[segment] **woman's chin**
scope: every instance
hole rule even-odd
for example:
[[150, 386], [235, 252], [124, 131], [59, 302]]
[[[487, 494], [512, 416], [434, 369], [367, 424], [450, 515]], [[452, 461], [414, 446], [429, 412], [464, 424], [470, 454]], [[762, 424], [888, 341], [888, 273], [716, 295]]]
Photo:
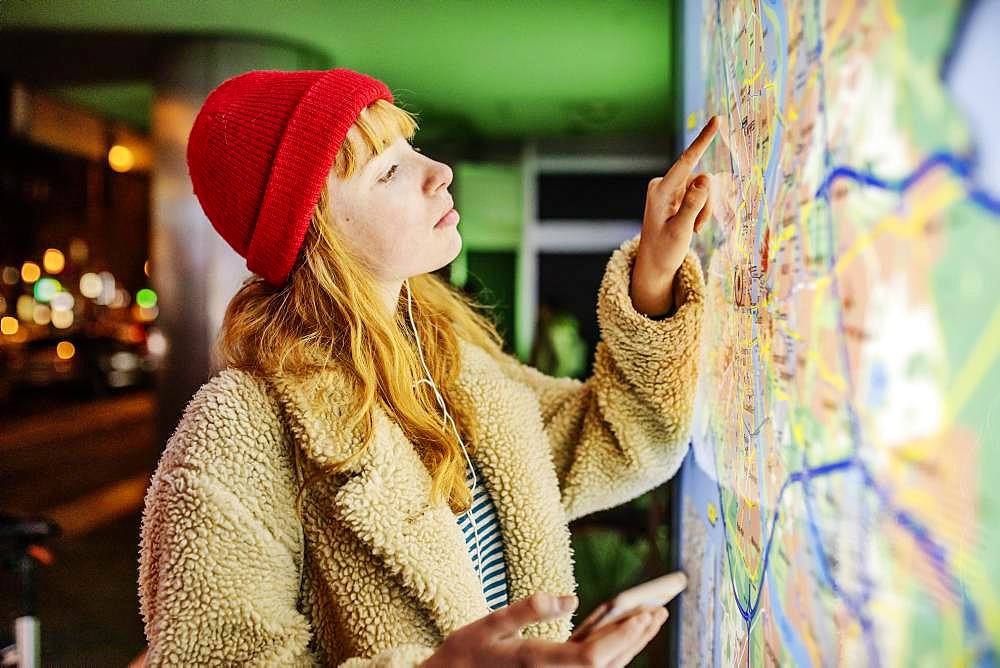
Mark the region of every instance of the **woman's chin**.
[[435, 271], [448, 265], [454, 261], [460, 254], [463, 246], [463, 240], [461, 236], [457, 231], [457, 228], [451, 228], [454, 232], [448, 236], [453, 241], [439, 266], [431, 271]]

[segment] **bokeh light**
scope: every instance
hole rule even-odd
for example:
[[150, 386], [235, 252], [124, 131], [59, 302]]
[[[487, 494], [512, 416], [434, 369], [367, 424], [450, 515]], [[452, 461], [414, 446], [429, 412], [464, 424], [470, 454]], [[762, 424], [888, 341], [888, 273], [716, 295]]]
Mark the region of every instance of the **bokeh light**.
[[159, 357], [165, 355], [168, 349], [168, 343], [166, 338], [162, 331], [156, 328], [150, 328], [147, 340], [147, 348], [150, 354]]
[[82, 275], [79, 282], [79, 288], [82, 295], [88, 298], [95, 299], [101, 294], [103, 287], [103, 283], [100, 277], [96, 273], [89, 272]]
[[119, 335], [120, 339], [126, 342], [137, 344], [141, 344], [146, 338], [145, 329], [141, 324], [133, 323], [123, 330], [119, 330]]
[[50, 304], [53, 310], [72, 310], [75, 304], [75, 299], [71, 293], [63, 291], [64, 292], [59, 292], [52, 297]]
[[59, 329], [66, 329], [72, 326], [74, 319], [74, 315], [73, 311], [61, 311], [52, 311], [51, 318], [52, 325]]
[[19, 328], [19, 323], [16, 318], [9, 316], [0, 317], [0, 332], [5, 335], [12, 335], [16, 334]]
[[68, 341], [60, 341], [56, 347], [56, 352], [59, 359], [68, 360], [74, 356], [76, 351], [74, 344]]
[[117, 371], [132, 371], [139, 367], [139, 359], [134, 353], [127, 351], [120, 351], [111, 355], [110, 360], [110, 364], [111, 368]]
[[34, 288], [34, 296], [37, 301], [42, 302], [49, 302], [61, 289], [61, 285], [58, 280], [46, 277], [37, 281]]
[[117, 288], [114, 293], [114, 296], [109, 305], [112, 308], [123, 308], [128, 306], [131, 302], [131, 295], [124, 288]]
[[32, 296], [26, 295], [22, 295], [18, 297], [16, 305], [16, 311], [19, 319], [23, 321], [32, 321], [34, 309], [36, 302]]
[[33, 310], [32, 319], [35, 324], [42, 325], [48, 325], [51, 321], [52, 312], [49, 306], [45, 304], [36, 304]]
[[52, 274], [58, 274], [62, 272], [65, 266], [65, 259], [63, 253], [57, 249], [49, 248], [43, 253], [43, 266], [46, 272]]
[[16, 267], [4, 266], [2, 274], [2, 279], [5, 284], [9, 285], [13, 285], [17, 283], [20, 277], [20, 273]]
[[74, 238], [70, 241], [69, 248], [69, 253], [72, 260], [79, 265], [85, 264], [89, 257], [89, 246], [85, 240], [78, 238]]
[[138, 291], [135, 298], [136, 303], [143, 308], [151, 308], [157, 305], [157, 294], [152, 289], [144, 288]]
[[140, 306], [138, 303], [132, 306], [132, 315], [135, 320], [142, 322], [150, 322], [156, 319], [159, 310], [157, 306], [153, 306], [148, 308]]
[[135, 164], [135, 160], [132, 151], [123, 145], [116, 144], [109, 149], [108, 156], [108, 162], [112, 169], [117, 172], [122, 173], [130, 171]]
[[116, 293], [116, 284], [114, 276], [109, 272], [105, 271], [98, 274], [102, 284], [100, 293], [94, 300], [101, 305], [109, 305], [114, 301]]
[[28, 261], [23, 264], [21, 270], [21, 277], [24, 282], [28, 283], [32, 283], [40, 279], [41, 273], [40, 267], [36, 263]]
[[144, 262], [144, 266], [143, 269], [144, 273], [148, 278], [150, 275], [150, 262], [151, 261], [147, 260]]

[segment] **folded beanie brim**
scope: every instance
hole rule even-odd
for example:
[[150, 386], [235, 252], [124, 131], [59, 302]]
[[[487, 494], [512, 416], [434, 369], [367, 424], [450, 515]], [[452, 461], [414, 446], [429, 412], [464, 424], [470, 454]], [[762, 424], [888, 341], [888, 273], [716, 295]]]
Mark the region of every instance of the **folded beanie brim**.
[[328, 70], [312, 84], [298, 102], [286, 126], [273, 162], [247, 253], [248, 268], [272, 284], [281, 285], [288, 277], [303, 241], [321, 191], [349, 129], [362, 110], [377, 99], [394, 100], [391, 92], [383, 82], [348, 70]]

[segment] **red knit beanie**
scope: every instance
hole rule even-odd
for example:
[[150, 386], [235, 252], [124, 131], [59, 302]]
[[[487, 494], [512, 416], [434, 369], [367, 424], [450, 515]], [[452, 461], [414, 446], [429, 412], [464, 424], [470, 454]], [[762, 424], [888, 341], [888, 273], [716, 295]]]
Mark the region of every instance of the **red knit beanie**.
[[278, 287], [286, 281], [306, 234], [310, 218], [346, 134], [362, 110], [377, 99], [394, 100], [385, 83], [346, 68], [323, 71], [251, 71], [226, 80], [209, 94], [196, 118], [188, 140], [187, 161], [195, 195], [215, 229], [247, 262], [247, 268]]

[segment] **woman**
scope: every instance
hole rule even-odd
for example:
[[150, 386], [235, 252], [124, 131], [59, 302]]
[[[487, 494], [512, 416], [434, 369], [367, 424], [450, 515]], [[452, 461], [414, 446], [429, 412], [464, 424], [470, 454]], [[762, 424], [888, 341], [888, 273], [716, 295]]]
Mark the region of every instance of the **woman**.
[[599, 293], [598, 314], [603, 339], [588, 381], [547, 377], [502, 352], [500, 336], [475, 305], [431, 272], [453, 260], [462, 246], [450, 193], [451, 169], [413, 149], [414, 119], [396, 106], [385, 84], [355, 71], [339, 70], [302, 72], [252, 71], [224, 82], [208, 96], [189, 137], [188, 162], [195, 192], [212, 224], [255, 272], [229, 303], [219, 342], [227, 368], [198, 390], [166, 447], [146, 497], [141, 540], [139, 590], [151, 665], [258, 664], [428, 665], [497, 664], [623, 665], [651, 639], [667, 616], [664, 608], [638, 611], [625, 620], [571, 639], [569, 616], [575, 603], [568, 521], [626, 501], [668, 479], [684, 458], [703, 296], [700, 266], [688, 249], [692, 231], [707, 215], [707, 179], [687, 177], [714, 132], [714, 122], [666, 177], [649, 183], [643, 231], [612, 256]]

